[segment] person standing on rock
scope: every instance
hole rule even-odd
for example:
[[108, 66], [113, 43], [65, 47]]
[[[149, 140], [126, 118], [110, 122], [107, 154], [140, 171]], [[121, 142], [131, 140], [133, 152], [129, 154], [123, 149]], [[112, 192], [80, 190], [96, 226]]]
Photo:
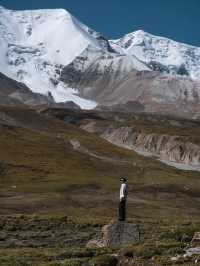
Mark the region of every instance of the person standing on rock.
[[128, 192], [126, 181], [128, 181], [124, 178], [122, 178], [120, 179], [121, 185], [120, 190], [120, 194], [119, 211], [119, 216], [118, 220], [121, 221], [125, 221], [126, 219], [126, 203]]

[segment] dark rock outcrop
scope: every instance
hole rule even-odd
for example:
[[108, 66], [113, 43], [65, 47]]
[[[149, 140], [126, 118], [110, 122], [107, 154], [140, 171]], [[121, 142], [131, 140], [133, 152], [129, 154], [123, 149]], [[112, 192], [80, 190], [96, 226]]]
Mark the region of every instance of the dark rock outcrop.
[[32, 92], [25, 84], [15, 81], [1, 73], [0, 74], [0, 105], [3, 106], [23, 106], [27, 105], [30, 106], [43, 105], [43, 104], [47, 105], [55, 103], [53, 98], [51, 94], [50, 93], [46, 96], [41, 94]]

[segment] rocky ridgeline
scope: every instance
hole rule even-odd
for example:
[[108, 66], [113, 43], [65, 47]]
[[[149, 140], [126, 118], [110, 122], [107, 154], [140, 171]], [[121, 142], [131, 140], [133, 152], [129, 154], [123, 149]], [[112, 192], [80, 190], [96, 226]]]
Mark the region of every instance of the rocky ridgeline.
[[196, 167], [200, 167], [200, 146], [187, 141], [186, 142], [178, 136], [174, 136], [165, 134], [158, 134], [154, 133], [148, 134], [137, 130], [131, 127], [121, 127], [119, 128], [109, 128], [104, 131], [101, 135], [103, 138], [116, 145], [130, 149], [134, 150], [145, 155], [155, 156], [162, 161], [183, 164]]

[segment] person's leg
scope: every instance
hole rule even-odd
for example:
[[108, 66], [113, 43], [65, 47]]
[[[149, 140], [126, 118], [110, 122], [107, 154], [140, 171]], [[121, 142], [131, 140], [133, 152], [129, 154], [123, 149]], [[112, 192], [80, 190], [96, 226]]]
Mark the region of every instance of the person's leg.
[[123, 200], [122, 203], [122, 215], [121, 218], [122, 216], [122, 221], [125, 221], [126, 217], [126, 200]]
[[127, 220], [126, 219], [126, 200], [124, 200], [123, 203], [123, 221]]
[[122, 217], [122, 205], [120, 200], [119, 204], [118, 215], [118, 220], [121, 221]]
[[119, 204], [119, 221], [125, 221], [126, 215], [126, 200], [121, 200]]
[[118, 220], [121, 221], [123, 220], [123, 204], [121, 200], [119, 203], [118, 216]]

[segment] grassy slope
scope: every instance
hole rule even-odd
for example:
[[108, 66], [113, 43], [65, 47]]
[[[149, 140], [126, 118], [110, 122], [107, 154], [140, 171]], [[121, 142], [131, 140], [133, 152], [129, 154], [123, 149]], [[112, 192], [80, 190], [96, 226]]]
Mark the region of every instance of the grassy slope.
[[[184, 172], [165, 165], [151, 159], [142, 157], [131, 151], [119, 148], [101, 139], [95, 135], [87, 133], [72, 125], [40, 115], [30, 110], [6, 108], [0, 110], [15, 120], [17, 126], [0, 125], [0, 214], [13, 214], [8, 217], [0, 217], [0, 265], [7, 266], [31, 265], [36, 266], [80, 266], [86, 261], [88, 265], [113, 265], [108, 254], [118, 253], [122, 254], [121, 265], [125, 266], [138, 265], [153, 266], [176, 265], [170, 261], [170, 257], [183, 252], [183, 248], [189, 243], [194, 232], [200, 230], [200, 225], [198, 221], [200, 204], [198, 199], [200, 187], [199, 172]], [[129, 177], [129, 192], [128, 215], [130, 221], [139, 223], [141, 230], [141, 244], [124, 248], [120, 250], [98, 249], [99, 250], [87, 249], [84, 246], [88, 239], [93, 237], [103, 224], [116, 216], [119, 184], [118, 179], [121, 175]], [[74, 150], [69, 142], [72, 138], [80, 141], [81, 145], [104, 159], [98, 159], [83, 153]], [[182, 259], [179, 265], [195, 265], [195, 257]], [[23, 216], [12, 216], [16, 213], [37, 213], [37, 215]], [[74, 216], [70, 218], [62, 217], [64, 215]], [[106, 160], [109, 158], [115, 161]]]
[[[149, 158], [142, 157], [131, 151], [119, 148], [101, 139], [95, 135], [87, 133], [72, 125], [37, 114], [33, 111], [20, 109], [4, 108], [3, 112], [16, 120], [19, 126], [0, 126], [0, 187], [1, 195], [0, 210], [1, 214], [18, 213], [63, 213], [71, 215], [115, 216], [117, 209], [119, 184], [118, 180], [120, 176], [127, 176], [129, 181], [129, 216], [142, 219], [163, 218], [170, 219], [183, 217], [187, 219], [198, 217], [198, 210], [200, 206], [198, 199], [200, 188], [199, 173], [180, 171], [162, 164]], [[73, 150], [69, 141], [73, 139], [79, 140], [82, 146], [94, 153], [114, 160], [113, 162], [106, 159], [98, 159], [83, 153]]]

